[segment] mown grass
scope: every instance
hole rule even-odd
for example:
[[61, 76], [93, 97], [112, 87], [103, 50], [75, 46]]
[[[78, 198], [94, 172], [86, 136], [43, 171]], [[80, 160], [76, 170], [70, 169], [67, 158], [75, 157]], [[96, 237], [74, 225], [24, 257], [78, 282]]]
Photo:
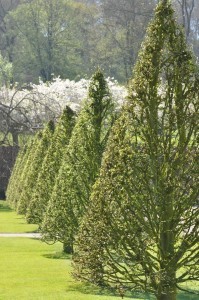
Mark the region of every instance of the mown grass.
[[[1, 276], [0, 285], [0, 300], [66, 300], [114, 300], [121, 299], [118, 294], [113, 295], [111, 292], [99, 289], [93, 286], [75, 281], [71, 275], [71, 261], [70, 256], [63, 255], [62, 250], [62, 246], [59, 242], [53, 245], [48, 245], [37, 239], [25, 238], [10, 238], [0, 237], [0, 272]], [[36, 229], [35, 225], [26, 224], [24, 218], [19, 216], [9, 208], [6, 202], [0, 201], [0, 232], [30, 232]], [[142, 295], [134, 293], [123, 299], [154, 299], [152, 296]], [[198, 296], [190, 295], [184, 293], [180, 293], [177, 300], [198, 300]]]
[[[53, 300], [60, 300], [64, 299], [71, 300], [115, 300], [121, 298], [107, 291], [101, 290], [93, 286], [75, 281], [71, 275], [71, 260], [69, 256], [63, 255], [62, 250], [62, 246], [59, 242], [53, 245], [48, 245], [37, 239], [29, 238], [12, 238], [0, 237], [0, 272], [1, 276], [0, 285], [0, 300]], [[0, 201], [0, 232], [30, 232], [35, 231], [37, 227], [35, 225], [27, 224], [22, 216], [17, 215], [14, 211], [9, 208], [8, 204], [4, 201]], [[148, 299], [142, 295], [141, 297], [135, 297], [135, 299]], [[130, 299], [126, 297], [125, 299]]]
[[19, 233], [30, 232], [34, 232], [36, 231], [38, 226], [33, 224], [27, 224], [25, 219], [23, 216], [19, 215], [16, 214], [9, 206], [6, 201], [4, 201], [0, 200], [0, 233]]
[[44, 299], [60, 300], [64, 299], [71, 300], [106, 300], [111, 299], [115, 300], [119, 298], [111, 295], [100, 295], [101, 291], [90, 286], [80, 283], [74, 281], [70, 274], [71, 269], [69, 257], [60, 256], [61, 250], [61, 246], [59, 243], [52, 246], [47, 245], [38, 240], [25, 238], [0, 238], [1, 247], [0, 250], [0, 272], [1, 276], [0, 289], [0, 299], [11, 300], [33, 299], [37, 300]]

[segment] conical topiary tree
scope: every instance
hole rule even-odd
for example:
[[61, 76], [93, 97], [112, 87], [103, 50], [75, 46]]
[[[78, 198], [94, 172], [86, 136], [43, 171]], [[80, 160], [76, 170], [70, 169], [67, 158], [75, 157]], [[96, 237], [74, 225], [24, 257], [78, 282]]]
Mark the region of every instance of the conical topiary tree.
[[142, 46], [129, 91], [129, 100], [121, 116], [115, 124], [112, 129], [103, 160], [99, 178], [94, 186], [87, 214], [83, 218], [76, 242], [74, 258], [74, 275], [79, 278], [99, 284], [106, 284], [117, 287], [150, 292], [154, 294], [158, 300], [176, 300], [177, 288], [181, 289], [181, 283], [191, 280], [199, 280], [198, 257], [199, 246], [198, 221], [199, 208], [196, 204], [199, 192], [198, 177], [198, 150], [197, 146], [198, 136], [199, 76], [193, 57], [187, 48], [183, 34], [176, 23], [170, 3], [162, 1], [157, 7], [155, 17], [148, 29], [146, 39]]
[[53, 121], [49, 121], [45, 128], [43, 129], [41, 138], [40, 138], [36, 144], [36, 147], [34, 147], [34, 151], [35, 152], [31, 151], [28, 157], [28, 159], [30, 163], [28, 163], [29, 169], [25, 168], [24, 173], [24, 181], [22, 186], [21, 187], [22, 191], [18, 200], [17, 205], [17, 212], [20, 214], [26, 214], [26, 211], [33, 193], [34, 193], [35, 184], [37, 180], [39, 172], [40, 172], [42, 163], [46, 155], [49, 146], [51, 142], [54, 131], [54, 123]]
[[43, 219], [43, 215], [45, 211], [53, 189], [63, 156], [64, 151], [66, 147], [69, 142], [71, 135], [75, 122], [75, 113], [68, 107], [66, 107], [63, 112], [53, 134], [52, 141], [49, 147], [41, 168], [41, 170], [38, 176], [32, 196], [29, 203], [26, 215], [26, 218], [29, 223], [35, 223], [40, 224]]
[[13, 168], [11, 173], [6, 191], [6, 200], [12, 207], [14, 202], [15, 196], [15, 190], [16, 182], [19, 181], [19, 178], [21, 174], [20, 170], [23, 168], [24, 163], [24, 159], [26, 154], [28, 150], [28, 146], [26, 143], [19, 151]]
[[24, 147], [19, 153], [13, 170], [11, 176], [8, 187], [6, 192], [7, 200], [12, 207], [16, 209], [18, 201], [23, 190], [24, 183], [29, 169], [31, 164], [31, 153], [35, 153], [36, 147], [37, 149], [37, 144], [41, 138], [41, 132], [39, 131], [34, 137], [30, 139]]
[[92, 77], [87, 98], [79, 115], [63, 160], [55, 186], [48, 207], [42, 226], [43, 239], [46, 241], [61, 241], [64, 245], [64, 251], [72, 251], [74, 236], [76, 234], [80, 221], [87, 207], [92, 186], [96, 179], [101, 162], [102, 155], [113, 120], [114, 116], [114, 107], [107, 84], [101, 71], [99, 69]]

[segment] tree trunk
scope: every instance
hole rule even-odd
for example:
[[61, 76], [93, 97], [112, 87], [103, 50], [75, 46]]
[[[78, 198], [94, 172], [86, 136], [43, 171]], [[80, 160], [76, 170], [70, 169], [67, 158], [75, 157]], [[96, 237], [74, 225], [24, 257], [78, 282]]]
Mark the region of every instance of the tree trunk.
[[171, 260], [172, 258], [167, 260], [166, 257], [165, 259], [161, 264], [160, 279], [159, 283], [158, 292], [156, 296], [157, 298], [157, 300], [176, 300], [177, 295], [176, 282], [176, 275], [175, 266], [172, 266]]
[[169, 287], [168, 286], [168, 291], [165, 290], [164, 293], [160, 294], [157, 296], [157, 300], [176, 300], [177, 292], [176, 294], [176, 290], [175, 286], [173, 291], [169, 289], [171, 288]]
[[173, 204], [172, 197], [170, 193], [172, 189], [167, 186], [167, 188], [165, 191], [165, 196], [163, 200], [162, 207], [162, 211], [164, 212], [161, 217], [160, 234], [160, 241], [159, 245], [160, 253], [159, 251], [160, 257], [160, 261], [159, 284], [157, 297], [157, 300], [176, 300], [176, 266], [174, 260], [173, 260], [175, 252], [174, 248], [175, 246], [175, 231], [173, 227], [172, 221], [173, 217]]
[[18, 132], [14, 131], [12, 133], [11, 131], [13, 143], [13, 146], [18, 146], [19, 145], [19, 141]]

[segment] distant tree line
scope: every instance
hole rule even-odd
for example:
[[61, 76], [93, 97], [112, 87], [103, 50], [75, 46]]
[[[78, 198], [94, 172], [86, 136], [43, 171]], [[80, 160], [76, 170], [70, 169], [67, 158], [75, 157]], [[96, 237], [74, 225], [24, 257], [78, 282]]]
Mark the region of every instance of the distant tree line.
[[[141, 42], [145, 34], [147, 24], [154, 14], [154, 8], [158, 1], [134, 0], [117, 1], [107, 0], [98, 1], [92, 0], [58, 0], [39, 0], [0, 0], [0, 122], [0, 144], [11, 144], [18, 145], [24, 137], [36, 128], [41, 126], [52, 117], [57, 117], [63, 107], [60, 103], [63, 99], [63, 91], [57, 93], [57, 101], [50, 90], [52, 83], [59, 75], [61, 79], [74, 80], [79, 83], [82, 78], [89, 79], [97, 65], [104, 70], [106, 77], [110, 76], [115, 78], [121, 83], [127, 82], [131, 76]], [[194, 51], [195, 55], [199, 56], [198, 30], [199, 24], [199, 2], [195, 0], [172, 0], [173, 5], [180, 24], [183, 25], [186, 39]], [[72, 89], [72, 82], [70, 87], [65, 84], [66, 103], [72, 97], [68, 91]], [[30, 81], [37, 84], [42, 82], [49, 86], [49, 90], [43, 85], [44, 91], [39, 86], [27, 85]], [[52, 103], [53, 99], [56, 104], [56, 109]]]
[[[12, 64], [13, 72], [10, 82], [38, 82], [39, 77], [44, 81], [49, 81], [55, 76], [77, 80], [83, 77], [90, 77], [96, 67], [99, 66], [105, 71], [106, 75], [116, 78], [121, 83], [127, 82], [131, 76], [133, 67], [135, 63], [140, 45], [145, 33], [147, 25], [154, 14], [155, 5], [160, 1], [154, 0], [124, 0], [102, 0], [98, 1], [94, 0], [34, 0], [30, 1], [24, 0], [0, 0], [0, 49], [3, 59]], [[192, 45], [195, 55], [199, 57], [199, 3], [195, 0], [172, 0], [180, 23], [184, 26], [187, 41]]]

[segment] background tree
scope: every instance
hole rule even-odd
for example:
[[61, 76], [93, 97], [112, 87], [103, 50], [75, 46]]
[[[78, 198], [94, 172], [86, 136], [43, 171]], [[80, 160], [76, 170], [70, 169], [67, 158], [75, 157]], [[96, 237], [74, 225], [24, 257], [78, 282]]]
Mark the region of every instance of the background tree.
[[137, 57], [137, 53], [145, 33], [146, 27], [153, 14], [153, 12], [155, 1], [149, 1], [141, 0], [143, 1], [131, 0], [119, 1], [115, 2], [114, 0], [100, 0], [101, 15], [104, 35], [102, 39], [101, 54], [98, 54], [100, 58], [109, 69], [108, 72], [122, 81], [127, 81], [131, 76], [133, 67]]
[[184, 29], [187, 41], [193, 48], [194, 54], [198, 57], [199, 53], [198, 48], [198, 35], [199, 25], [198, 21], [199, 15], [199, 2], [195, 0], [172, 0], [175, 5], [176, 14], [177, 14], [179, 21], [182, 25]]
[[[61, 114], [65, 106], [68, 105], [73, 110], [77, 112], [80, 110], [82, 99], [86, 98], [88, 86], [90, 81], [91, 80], [82, 78], [81, 80], [77, 81], [66, 79], [64, 80], [58, 77], [51, 82], [44, 82], [42, 81], [38, 84], [30, 84], [23, 87], [16, 85], [11, 88], [3, 86], [0, 90], [0, 144], [7, 145], [22, 145], [26, 142], [30, 135], [34, 134], [35, 130], [41, 128], [51, 119], [57, 119]], [[107, 78], [107, 82], [113, 96], [114, 101], [116, 105], [116, 110], [120, 109], [121, 105], [124, 101], [127, 93], [126, 87], [122, 86], [116, 81], [110, 78]]]
[[41, 169], [42, 163], [47, 153], [48, 148], [51, 144], [52, 138], [54, 131], [54, 123], [53, 121], [49, 121], [49, 122], [43, 130], [42, 135], [40, 140], [39, 138], [35, 151], [30, 153], [28, 158], [29, 162], [30, 160], [29, 169], [26, 168], [26, 173], [24, 174], [25, 178], [21, 187], [21, 193], [17, 203], [17, 212], [20, 214], [26, 214], [27, 209], [32, 193], [34, 193], [35, 184], [37, 181], [38, 176]]
[[26, 218], [29, 223], [34, 223], [41, 224], [49, 199], [50, 199], [55, 182], [62, 160], [64, 151], [68, 144], [70, 139], [71, 135], [75, 122], [75, 115], [73, 111], [68, 107], [66, 107], [63, 112], [56, 126], [55, 131], [53, 135], [52, 140], [45, 157], [40, 171], [38, 175], [37, 182], [35, 183], [34, 190], [29, 201], [29, 203], [26, 214]]
[[[14, 60], [14, 72], [16, 80], [23, 82], [37, 81], [39, 76], [44, 81], [50, 81], [54, 75], [72, 79], [83, 77], [88, 69], [84, 61], [86, 55], [87, 49], [82, 50], [82, 35], [87, 29], [87, 24], [92, 17], [86, 11], [86, 6], [82, 3], [80, 4], [75, 1], [69, 1], [63, 0], [59, 1], [51, 0], [36, 0], [19, 5], [16, 10], [9, 14], [9, 17], [15, 25], [15, 31], [17, 35], [17, 39], [15, 43]], [[23, 13], [23, 19], [20, 17]]]
[[[121, 0], [116, 3], [104, 1], [72, 1], [62, 0], [58, 2], [54, 0], [34, 0], [21, 2], [20, 1], [19, 5], [6, 16], [5, 21], [7, 28], [5, 35], [13, 40], [12, 53], [12, 60], [14, 68], [14, 80], [21, 82], [37, 81], [39, 75], [44, 81], [52, 79], [52, 73], [67, 78], [73, 79], [92, 74], [92, 70], [98, 65], [105, 69], [108, 76], [114, 76], [121, 81], [125, 81], [129, 75], [129, 69], [128, 64], [134, 62], [139, 44], [145, 31], [146, 25], [151, 16], [155, 1], [149, 2], [145, 0], [141, 1], [133, 1]], [[23, 13], [23, 19], [20, 17]]]
[[89, 88], [88, 97], [85, 102], [79, 115], [68, 146], [64, 155], [63, 160], [47, 210], [41, 227], [42, 235], [44, 240], [54, 242], [58, 240], [64, 244], [64, 251], [70, 251], [73, 246], [74, 237], [77, 231], [81, 219], [87, 207], [91, 188], [97, 178], [103, 152], [114, 117], [114, 105], [106, 82], [102, 73], [98, 70], [93, 76]]
[[199, 76], [197, 67], [186, 45], [184, 37], [175, 20], [172, 8], [168, 1], [161, 1], [156, 10], [155, 18], [149, 27], [146, 39], [140, 52], [129, 91], [129, 100], [121, 116], [113, 127], [104, 157], [99, 177], [94, 187], [88, 212], [84, 218], [78, 235], [76, 253], [74, 259], [76, 276], [97, 283], [151, 292], [155, 295], [158, 300], [176, 300], [177, 289], [183, 289], [181, 284], [190, 280], [197, 281], [199, 277], [198, 261], [199, 257], [198, 213], [199, 209], [196, 205], [199, 193], [197, 172], [198, 168], [197, 158], [198, 154], [197, 142], [198, 116], [198, 88]]
[[175, 0], [176, 6], [177, 7], [181, 10], [180, 13], [182, 25], [183, 25], [185, 32], [186, 39], [189, 39], [189, 37], [191, 33], [191, 27], [192, 17], [194, 10], [194, 9], [196, 2], [195, 0]]
[[16, 7], [20, 4], [20, 0], [0, 0], [0, 51], [5, 59], [7, 59], [9, 63], [13, 63], [13, 53], [15, 45], [16, 35], [14, 34], [12, 21], [11, 23], [10, 20], [7, 20], [7, 17], [12, 10], [16, 9]]
[[[131, 71], [137, 57], [137, 53], [146, 30], [146, 26], [153, 15], [153, 10], [159, 0], [153, 0], [149, 1], [145, 0], [140, 1], [136, 0], [119, 0], [116, 2], [112, 0], [91, 1], [85, 0], [62, 0], [58, 1], [52, 0], [36, 0], [30, 1], [0, 0], [0, 30], [2, 34], [0, 39], [1, 43], [0, 49], [3, 57], [13, 64], [14, 71], [13, 76], [13, 80], [21, 83], [33, 81], [38, 82], [39, 75], [44, 81], [53, 79], [52, 73], [63, 78], [78, 79], [86, 76], [90, 77], [93, 71], [98, 65], [105, 70], [107, 76], [114, 77], [121, 82], [126, 82], [131, 75]], [[184, 26], [188, 41], [193, 47], [195, 53], [198, 57], [198, 29], [199, 3], [195, 0], [172, 0], [180, 23]]]
[[5, 58], [4, 59], [0, 53], [0, 87], [5, 86], [10, 86], [10, 83], [12, 79], [12, 64], [8, 62]]
[[47, 103], [44, 103], [44, 96], [42, 100], [35, 97], [35, 91], [32, 92], [32, 97], [30, 91], [21, 88], [16, 86], [11, 88], [4, 86], [0, 90], [0, 128], [1, 138], [0, 143], [4, 145], [15, 145], [19, 146], [20, 140], [20, 136], [22, 136], [24, 141], [22, 142], [26, 142], [28, 137], [33, 133], [33, 128], [37, 127], [38, 128], [43, 126], [43, 121], [48, 119], [44, 115], [43, 111], [45, 106], [46, 111], [52, 111]]
[[[66, 17], [68, 13], [69, 6], [67, 5], [68, 1], [59, 1], [47, 0], [43, 1], [39, 0], [35, 0], [24, 4], [22, 4], [14, 11], [10, 17], [15, 25], [15, 29], [18, 33], [15, 48], [15, 61], [14, 65], [15, 71], [19, 75], [22, 70], [22, 75], [25, 73], [29, 77], [29, 81], [40, 76], [44, 81], [48, 81], [52, 79], [52, 74], [56, 73], [56, 67], [62, 67], [63, 64], [58, 63], [56, 59], [66, 57], [68, 56], [66, 43], [69, 43], [71, 38], [68, 31], [68, 23], [66, 27]], [[31, 73], [27, 73], [28, 66], [36, 66], [31, 69]], [[65, 59], [64, 64], [69, 65]], [[21, 51], [17, 52], [20, 46]], [[26, 82], [28, 78], [23, 78]], [[23, 61], [21, 58], [23, 52]], [[23, 18], [20, 17], [23, 13]], [[62, 53], [64, 49], [65, 53]]]

